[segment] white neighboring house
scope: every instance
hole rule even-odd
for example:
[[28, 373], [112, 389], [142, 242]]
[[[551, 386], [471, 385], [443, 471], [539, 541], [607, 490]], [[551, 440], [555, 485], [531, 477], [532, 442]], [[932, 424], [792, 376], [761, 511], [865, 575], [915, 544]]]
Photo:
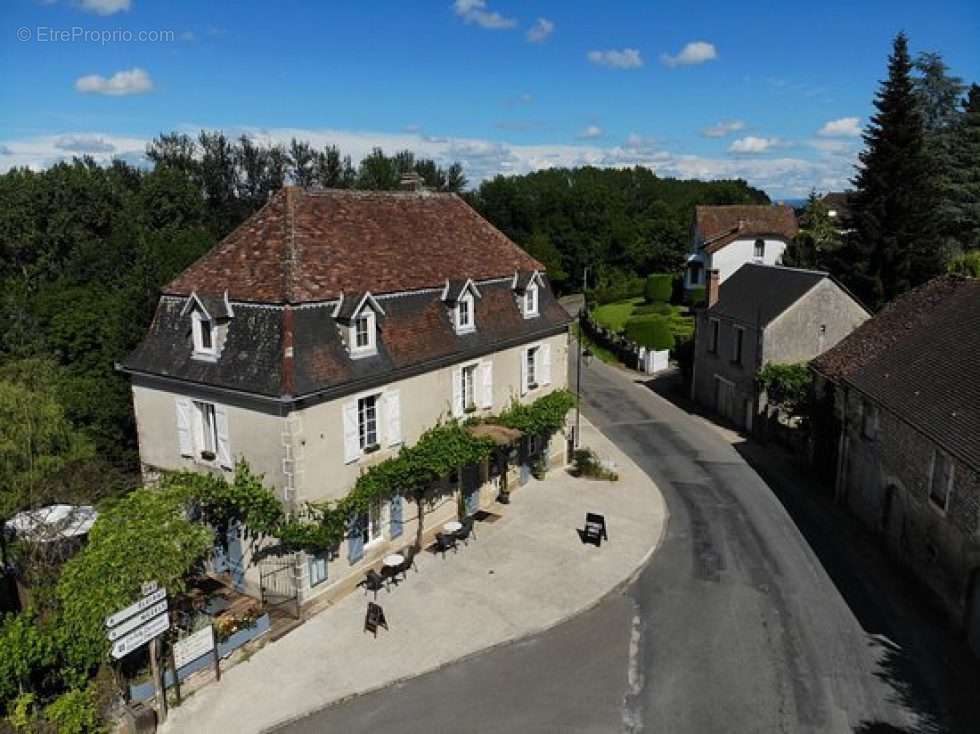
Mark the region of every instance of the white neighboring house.
[[[540, 264], [453, 194], [406, 192], [311, 191], [289, 186], [165, 288], [148, 335], [119, 368], [131, 376], [141, 461], [148, 479], [162, 470], [186, 469], [230, 476], [238, 459], [245, 458], [290, 509], [345, 496], [365, 469], [392, 456], [441, 420], [499, 414], [514, 401], [530, 402], [567, 384], [568, 315], [556, 301]], [[341, 594], [384, 556], [414, 540], [417, 512], [414, 503], [399, 497], [373, 507], [353, 523], [347, 538], [333, 554], [297, 555], [292, 576], [301, 602]], [[559, 439], [546, 445], [527, 436], [507, 467], [486, 464], [448, 478], [437, 503], [425, 509], [425, 529], [430, 532], [456, 516], [458, 495], [471, 513], [494, 502], [502, 475], [518, 482], [536, 456], [558, 464], [566, 450]], [[239, 587], [255, 592], [263, 576], [249, 563], [249, 550], [236, 537], [216, 562]]]
[[793, 207], [782, 205], [727, 205], [723, 206], [696, 206], [691, 250], [687, 260], [684, 285], [686, 291], [706, 287], [707, 271], [719, 270], [719, 283], [723, 282], [746, 263], [769, 265], [780, 264], [786, 247], [799, 230]]

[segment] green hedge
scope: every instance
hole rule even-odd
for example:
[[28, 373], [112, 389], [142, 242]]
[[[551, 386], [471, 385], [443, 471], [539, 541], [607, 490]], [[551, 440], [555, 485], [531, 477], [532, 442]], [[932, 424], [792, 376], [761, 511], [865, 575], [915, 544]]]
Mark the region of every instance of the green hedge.
[[690, 290], [688, 297], [689, 303], [692, 305], [699, 305], [704, 303], [706, 299], [706, 289], [703, 287], [698, 287]]
[[673, 276], [669, 274], [651, 274], [646, 280], [643, 294], [647, 303], [665, 303], [669, 301], [671, 297]]
[[658, 315], [648, 315], [630, 319], [627, 323], [625, 329], [626, 336], [630, 339], [647, 348], [655, 350], [674, 349], [674, 338], [670, 323], [666, 318]]
[[670, 316], [674, 311], [673, 307], [667, 303], [649, 303], [639, 305], [634, 308], [631, 314], [632, 317], [644, 315], [654, 314], [664, 316]]

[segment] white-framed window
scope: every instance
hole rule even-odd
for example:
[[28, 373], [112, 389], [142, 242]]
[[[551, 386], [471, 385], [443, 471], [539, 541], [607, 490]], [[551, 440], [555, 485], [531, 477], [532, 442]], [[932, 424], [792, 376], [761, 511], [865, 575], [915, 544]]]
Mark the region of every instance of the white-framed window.
[[754, 257], [758, 259], [764, 258], [765, 252], [765, 240], [760, 238], [755, 240], [754, 245]]
[[460, 371], [461, 381], [461, 385], [462, 405], [464, 412], [470, 412], [476, 409], [477, 405], [476, 394], [476, 379], [478, 364], [473, 364], [462, 367]]
[[216, 458], [218, 443], [218, 437], [215, 407], [213, 403], [198, 401], [193, 401], [195, 426], [195, 433], [198, 455], [205, 460], [211, 461]]
[[537, 387], [537, 357], [540, 347], [532, 347], [527, 349], [526, 354], [526, 365], [527, 385], [528, 389], [533, 389]]
[[214, 356], [216, 353], [214, 328], [212, 322], [202, 313], [198, 310], [192, 311], [192, 333], [194, 353], [198, 355], [209, 356]]
[[744, 328], [736, 326], [733, 329], [732, 362], [741, 366], [742, 362], [744, 335]]
[[929, 486], [929, 493], [930, 501], [937, 507], [945, 512], [948, 508], [954, 477], [954, 465], [951, 457], [938, 449], [934, 449], [930, 463]]
[[717, 354], [719, 348], [720, 330], [720, 323], [718, 319], [710, 319], [710, 335], [709, 352]]
[[315, 587], [327, 579], [327, 552], [319, 552], [321, 553], [311, 554], [308, 557], [309, 583], [310, 587]]
[[538, 313], [538, 288], [537, 284], [532, 282], [525, 291], [524, 296], [524, 316], [527, 317], [536, 316]]
[[353, 322], [350, 328], [350, 349], [352, 355], [360, 355], [372, 353], [376, 350], [376, 323], [375, 314], [371, 311], [365, 311], [354, 318]]
[[359, 445], [362, 452], [379, 446], [378, 435], [378, 395], [370, 395], [358, 399], [357, 405], [358, 425]]
[[475, 328], [474, 319], [474, 305], [473, 296], [469, 293], [465, 293], [458, 301], [456, 307], [456, 328], [457, 332], [462, 332], [471, 331]]
[[361, 534], [361, 540], [365, 546], [383, 539], [383, 527], [382, 504], [379, 502], [371, 505], [368, 512], [360, 518], [359, 526]]

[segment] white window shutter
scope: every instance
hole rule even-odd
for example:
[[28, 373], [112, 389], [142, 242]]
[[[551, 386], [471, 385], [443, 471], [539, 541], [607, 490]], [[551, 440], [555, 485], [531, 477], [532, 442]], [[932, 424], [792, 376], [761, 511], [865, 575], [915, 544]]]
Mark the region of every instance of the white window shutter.
[[460, 418], [463, 414], [462, 378], [461, 368], [452, 370], [452, 397], [453, 401], [452, 406], [453, 415]]
[[179, 451], [181, 456], [189, 457], [193, 456], [193, 444], [191, 432], [191, 413], [192, 407], [191, 402], [188, 398], [177, 397], [176, 402], [177, 430]]
[[351, 401], [344, 404], [342, 409], [345, 455], [345, 463], [351, 463], [357, 460], [360, 455], [360, 450], [358, 424], [357, 401]]
[[220, 466], [230, 469], [233, 469], [233, 461], [230, 448], [228, 420], [226, 406], [215, 404], [215, 419], [217, 439], [217, 455]]
[[528, 388], [527, 349], [520, 349], [521, 375], [521, 395], [527, 394]]
[[546, 343], [541, 345], [540, 350], [540, 384], [547, 385], [551, 383], [551, 363], [550, 344]]
[[481, 363], [482, 387], [482, 407], [492, 409], [493, 405], [493, 362], [488, 360]]
[[390, 390], [385, 393], [384, 408], [384, 415], [386, 431], [386, 438], [389, 445], [397, 445], [402, 443], [400, 409], [400, 390]]

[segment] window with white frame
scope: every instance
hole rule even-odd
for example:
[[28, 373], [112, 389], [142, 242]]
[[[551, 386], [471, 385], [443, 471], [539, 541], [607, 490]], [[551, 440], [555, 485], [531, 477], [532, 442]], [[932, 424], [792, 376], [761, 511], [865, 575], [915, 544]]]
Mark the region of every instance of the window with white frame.
[[930, 465], [929, 488], [929, 496], [932, 503], [945, 512], [948, 508], [949, 500], [951, 495], [954, 476], [954, 466], [952, 458], [943, 452], [934, 448]]
[[460, 372], [461, 385], [462, 407], [465, 412], [470, 412], [476, 409], [477, 403], [475, 391], [476, 389], [476, 377], [478, 365], [472, 364], [462, 368]]
[[194, 310], [192, 316], [192, 333], [194, 352], [199, 355], [212, 356], [216, 353], [214, 341], [214, 331], [212, 322], [202, 313], [198, 310]]
[[526, 364], [527, 386], [529, 390], [537, 387], [537, 356], [539, 351], [539, 347], [532, 347], [527, 349], [526, 354]]
[[350, 347], [352, 355], [361, 354], [372, 353], [376, 350], [375, 327], [375, 314], [370, 311], [366, 311], [355, 318], [351, 326]]
[[378, 395], [372, 395], [358, 399], [358, 429], [360, 450], [365, 451], [378, 447], [378, 411], [377, 407]]
[[524, 296], [524, 313], [525, 317], [534, 316], [538, 314], [538, 286], [532, 282], [525, 291]]
[[380, 502], [371, 505], [368, 512], [361, 516], [359, 524], [361, 535], [361, 539], [364, 545], [378, 541], [383, 538], [383, 529], [382, 506]]
[[323, 582], [327, 579], [327, 555], [325, 551], [320, 553], [312, 554], [308, 557], [309, 583], [310, 587], [316, 586]]
[[473, 295], [466, 293], [458, 301], [456, 307], [456, 326], [457, 332], [471, 331], [475, 328], [474, 323]]
[[754, 246], [754, 257], [760, 259], [764, 258], [765, 250], [765, 243], [764, 239], [755, 239]]
[[195, 435], [199, 457], [212, 461], [216, 456], [218, 444], [218, 438], [215, 406], [211, 403], [199, 401], [194, 401]]

